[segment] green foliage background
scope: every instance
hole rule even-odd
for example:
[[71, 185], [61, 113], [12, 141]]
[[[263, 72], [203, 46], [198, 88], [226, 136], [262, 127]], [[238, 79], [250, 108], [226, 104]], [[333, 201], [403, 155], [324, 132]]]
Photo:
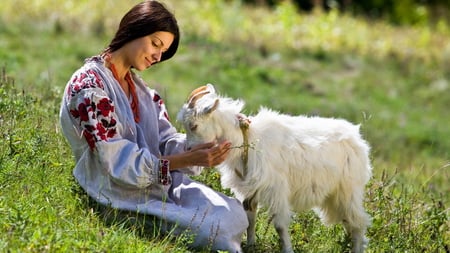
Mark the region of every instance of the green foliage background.
[[[445, 21], [449, 21], [448, 16], [448, 11], [450, 8], [450, 2], [446, 0], [362, 0], [290, 0], [300, 11], [307, 12], [337, 10], [344, 12], [349, 13], [363, 17], [373, 19], [378, 19], [382, 18], [391, 23], [397, 25], [423, 25], [436, 22]], [[253, 4], [271, 6], [275, 6], [283, 2], [283, 0], [243, 0], [243, 2]]]
[[[370, 21], [334, 11], [313, 14], [299, 13], [293, 3], [283, 2], [270, 9], [259, 6], [247, 6], [238, 1], [164, 1], [177, 17], [182, 31], [182, 42], [176, 57], [139, 74], [163, 94], [173, 119], [191, 89], [208, 82], [214, 83], [220, 93], [247, 101], [245, 113], [252, 114], [262, 105], [287, 113], [341, 117], [362, 125], [363, 134], [372, 146], [374, 176], [367, 188], [366, 206], [374, 221], [368, 233], [371, 240], [368, 252], [450, 252], [449, 215], [450, 117], [448, 111], [450, 103], [450, 34], [447, 22], [398, 27], [382, 21]], [[122, 222], [105, 223], [99, 214], [88, 206], [86, 196], [80, 192], [71, 174], [74, 165], [71, 152], [59, 129], [58, 115], [62, 89], [73, 71], [80, 66], [85, 58], [98, 53], [108, 44], [122, 15], [137, 1], [70, 1], [42, 0], [38, 1], [6, 0], [0, 6], [0, 134], [0, 252], [92, 252], [187, 252], [186, 243], [190, 238], [163, 236], [152, 237], [138, 225]], [[324, 227], [312, 212], [295, 215], [291, 230], [295, 250], [299, 252], [341, 252], [348, 249], [341, 226]], [[264, 209], [258, 222], [258, 252], [279, 251], [276, 232], [267, 224]], [[218, 190], [229, 192], [220, 188], [218, 172], [213, 169], [205, 171], [198, 179]]]

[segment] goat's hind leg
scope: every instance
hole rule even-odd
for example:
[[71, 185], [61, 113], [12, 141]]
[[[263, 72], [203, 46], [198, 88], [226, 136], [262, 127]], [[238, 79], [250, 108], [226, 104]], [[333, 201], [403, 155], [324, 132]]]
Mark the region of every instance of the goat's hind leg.
[[359, 227], [352, 225], [346, 220], [344, 220], [343, 223], [347, 233], [350, 238], [352, 243], [352, 247], [351, 252], [354, 253], [363, 253], [368, 243], [368, 239], [365, 237], [366, 227], [368, 226], [363, 226]]
[[355, 193], [352, 200], [349, 204], [344, 216], [342, 222], [348, 234], [351, 238], [352, 244], [352, 248], [351, 252], [356, 253], [363, 253], [368, 243], [368, 240], [365, 235], [367, 228], [370, 224], [370, 216], [366, 212], [363, 207], [362, 198], [358, 198]]
[[279, 213], [273, 216], [273, 220], [275, 228], [279, 236], [282, 249], [282, 253], [293, 253], [293, 250], [290, 237], [289, 228], [290, 222], [291, 220], [289, 211], [285, 212]]
[[362, 197], [360, 192], [354, 192], [348, 195], [332, 195], [325, 201], [321, 207], [321, 217], [325, 224], [342, 223], [347, 233], [347, 235], [352, 242], [352, 252], [359, 253], [363, 253], [368, 242], [368, 241], [365, 235], [367, 228], [370, 224], [370, 217], [364, 210]]

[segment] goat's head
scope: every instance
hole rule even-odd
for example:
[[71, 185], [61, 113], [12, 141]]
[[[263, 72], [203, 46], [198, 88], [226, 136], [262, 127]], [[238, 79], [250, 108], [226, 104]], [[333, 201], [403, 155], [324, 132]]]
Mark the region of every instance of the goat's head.
[[182, 123], [187, 135], [187, 144], [188, 148], [201, 143], [214, 141], [216, 137], [215, 133], [211, 125], [207, 123], [211, 113], [216, 109], [219, 104], [219, 98], [218, 98], [214, 88], [211, 84], [207, 84], [192, 91], [186, 102], [177, 115], [177, 120]]
[[[193, 91], [177, 115], [177, 120], [182, 123], [187, 135], [187, 147], [189, 148], [197, 144], [214, 141], [214, 140], [221, 141], [226, 130], [224, 124], [217, 121], [224, 121], [220, 118], [225, 116], [224, 115], [218, 116], [214, 116], [214, 112], [218, 111], [219, 105], [231, 105], [234, 111], [239, 112], [243, 105], [243, 101], [235, 101], [232, 103], [227, 103], [227, 101], [233, 101], [229, 99], [219, 97], [215, 90], [213, 85], [209, 84], [198, 88]], [[230, 117], [236, 115], [233, 113]]]

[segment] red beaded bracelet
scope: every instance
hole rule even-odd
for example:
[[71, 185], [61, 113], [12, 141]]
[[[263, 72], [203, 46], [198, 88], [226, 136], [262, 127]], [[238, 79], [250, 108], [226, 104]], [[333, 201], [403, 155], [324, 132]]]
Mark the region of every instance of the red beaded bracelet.
[[163, 185], [167, 185], [171, 184], [171, 178], [169, 168], [169, 160], [161, 159], [159, 161], [159, 182]]

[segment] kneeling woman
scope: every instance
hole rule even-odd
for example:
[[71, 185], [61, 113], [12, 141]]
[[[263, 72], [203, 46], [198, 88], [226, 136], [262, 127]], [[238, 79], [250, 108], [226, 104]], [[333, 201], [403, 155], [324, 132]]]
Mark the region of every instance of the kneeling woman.
[[77, 163], [73, 173], [77, 181], [90, 197], [102, 206], [124, 211], [129, 211], [156, 217], [163, 225], [162, 230], [169, 230], [178, 235], [186, 231], [193, 236], [192, 247], [233, 252], [241, 252], [241, 237], [248, 224], [245, 212], [238, 200], [226, 196], [190, 179], [186, 174], [199, 174], [203, 167], [215, 166], [224, 160], [230, 147], [229, 142], [203, 144], [185, 151], [185, 136], [177, 131], [171, 124], [163, 101], [156, 91], [148, 88], [144, 82], [132, 69], [142, 71], [157, 63], [171, 58], [177, 50], [180, 36], [176, 19], [163, 5], [155, 1], [147, 1], [134, 6], [122, 19], [117, 33], [107, 48], [99, 55], [87, 59], [84, 65], [73, 74], [65, 89], [60, 114], [60, 120], [64, 134], [71, 147]]

